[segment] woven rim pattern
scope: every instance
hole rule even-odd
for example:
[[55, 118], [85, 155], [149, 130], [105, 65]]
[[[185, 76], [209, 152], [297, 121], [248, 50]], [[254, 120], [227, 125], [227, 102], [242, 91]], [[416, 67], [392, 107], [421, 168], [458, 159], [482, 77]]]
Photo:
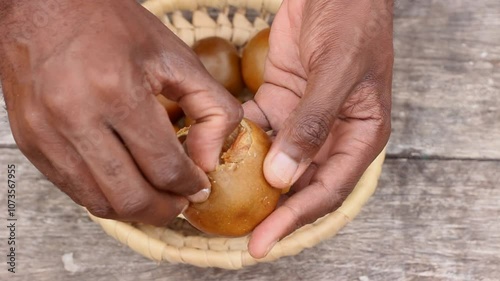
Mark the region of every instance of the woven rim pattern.
[[[269, 27], [269, 22], [274, 14], [277, 12], [281, 4], [282, 0], [149, 0], [143, 3], [143, 6], [160, 19], [171, 30], [188, 45], [191, 46], [198, 40], [212, 36], [216, 36], [224, 38], [230, 41], [237, 46], [243, 46], [254, 34], [263, 29]], [[257, 15], [252, 22], [247, 17], [249, 11]], [[215, 19], [211, 17], [209, 11], [213, 11], [213, 9], [217, 9], [217, 15]], [[186, 19], [184, 12], [188, 11], [192, 13], [192, 19]]]
[[[217, 267], [227, 269], [238, 269], [261, 262], [270, 262], [285, 256], [296, 255], [304, 249], [312, 247], [324, 240], [333, 236], [357, 215], [376, 189], [385, 156], [385, 149], [374, 161], [365, 172], [353, 191], [339, 209], [319, 219], [313, 223], [302, 227], [278, 242], [265, 258], [257, 260], [250, 256], [247, 247], [249, 236], [235, 238], [211, 237], [192, 228], [182, 217], [178, 218], [170, 227], [156, 227], [148, 225], [129, 223], [99, 218], [89, 214], [90, 218], [101, 226], [106, 233], [145, 257], [159, 262], [166, 261], [173, 263], [186, 263], [201, 267]], [[268, 26], [268, 17], [276, 12], [281, 4], [281, 0], [171, 0], [148, 0], [142, 5], [158, 17], [175, 33], [190, 46], [197, 40], [210, 36], [218, 36], [231, 40], [236, 46], [242, 46], [255, 33]], [[245, 15], [248, 8], [260, 13], [251, 24]], [[208, 13], [208, 8], [216, 8], [219, 12], [215, 21]], [[192, 11], [192, 19], [188, 22], [182, 11]], [[229, 7], [237, 9], [232, 17], [233, 21], [229, 20]]]

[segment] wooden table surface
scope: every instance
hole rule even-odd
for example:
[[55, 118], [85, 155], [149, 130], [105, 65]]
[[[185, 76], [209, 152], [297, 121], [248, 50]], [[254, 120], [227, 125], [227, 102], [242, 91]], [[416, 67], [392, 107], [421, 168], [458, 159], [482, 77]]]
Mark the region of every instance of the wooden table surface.
[[[104, 234], [100, 227], [89, 220], [85, 213], [42, 177], [18, 151], [9, 132], [5, 118], [1, 120], [0, 147], [0, 220], [2, 225], [7, 224], [6, 164], [16, 163], [18, 172], [17, 273], [13, 275], [6, 271], [7, 233], [6, 226], [0, 227], [0, 280], [259, 280], [500, 280], [500, 2], [496, 0], [433, 0], [423, 1], [401, 0], [397, 2], [395, 25], [395, 47], [396, 53], [394, 82], [393, 131], [384, 168], [377, 191], [358, 217], [336, 236], [296, 256], [285, 258], [270, 264], [261, 264], [238, 271], [197, 268], [187, 265], [156, 264], [136, 254]], [[73, 256], [72, 263], [63, 263], [62, 256]]]

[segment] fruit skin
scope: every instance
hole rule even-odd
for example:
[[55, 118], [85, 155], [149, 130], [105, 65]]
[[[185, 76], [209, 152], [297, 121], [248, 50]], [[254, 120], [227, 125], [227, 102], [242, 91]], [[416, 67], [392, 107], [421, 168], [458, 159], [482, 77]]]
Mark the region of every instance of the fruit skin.
[[264, 81], [263, 77], [264, 75], [264, 67], [268, 52], [269, 52], [269, 40], [270, 28], [266, 28], [257, 33], [252, 39], [248, 42], [243, 51], [242, 58], [242, 71], [243, 79], [248, 89], [249, 89], [255, 94]]
[[242, 236], [250, 232], [275, 209], [281, 194], [281, 190], [271, 187], [265, 179], [263, 172], [263, 165], [264, 159], [271, 145], [269, 137], [262, 129], [250, 121], [245, 119], [240, 123], [240, 131], [233, 144], [221, 157], [223, 163], [217, 166], [216, 170], [207, 174], [213, 187], [208, 200], [202, 203], [191, 203], [182, 215], [196, 228], [208, 234], [231, 237]]
[[220, 83], [234, 96], [238, 96], [244, 87], [243, 80], [241, 74], [241, 59], [235, 46], [230, 42], [225, 39], [218, 37], [209, 37], [198, 41], [197, 41], [193, 47], [193, 51], [197, 54], [199, 58], [212, 77]]

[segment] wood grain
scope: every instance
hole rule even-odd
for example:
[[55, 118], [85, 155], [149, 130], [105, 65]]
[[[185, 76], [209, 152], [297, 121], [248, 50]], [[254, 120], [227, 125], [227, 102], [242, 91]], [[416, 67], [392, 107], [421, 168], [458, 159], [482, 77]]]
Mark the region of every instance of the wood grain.
[[[454, 161], [391, 159], [386, 162], [378, 191], [355, 221], [342, 230], [339, 235], [293, 257], [284, 258], [272, 264], [261, 264], [238, 271], [228, 271], [216, 269], [201, 269], [186, 265], [157, 264], [142, 257], [105, 235], [99, 226], [90, 221], [84, 212], [37, 172], [16, 149], [0, 149], [1, 162], [18, 164], [19, 178], [18, 186], [19, 210], [18, 235], [19, 245], [19, 271], [16, 275], [17, 280], [228, 280], [343, 280], [496, 280], [500, 274], [500, 222], [500, 190], [496, 186], [500, 181], [500, 161]], [[63, 268], [62, 255], [73, 252], [75, 263], [79, 269], [73, 274]], [[6, 208], [4, 203], [0, 207], [0, 221], [4, 221]], [[0, 280], [8, 276], [5, 270], [0, 270]], [[0, 245], [6, 246], [5, 234], [1, 236]], [[5, 202], [5, 193], [1, 192], [0, 202]], [[4, 168], [0, 177], [5, 179]]]
[[391, 155], [417, 157], [472, 158], [493, 159], [500, 159], [500, 3], [495, 0], [477, 1], [453, 0], [438, 1], [396, 1], [395, 38], [395, 49], [396, 53], [393, 89], [393, 132], [388, 150]]

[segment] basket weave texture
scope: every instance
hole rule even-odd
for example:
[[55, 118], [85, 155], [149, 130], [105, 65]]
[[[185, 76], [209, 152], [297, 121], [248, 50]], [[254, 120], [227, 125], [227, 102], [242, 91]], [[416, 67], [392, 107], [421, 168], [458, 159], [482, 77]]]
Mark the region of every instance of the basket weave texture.
[[[270, 262], [285, 256], [296, 255], [304, 249], [312, 247], [324, 240], [333, 236], [357, 215], [362, 207], [375, 191], [385, 157], [385, 150], [374, 161], [365, 172], [353, 191], [340, 208], [310, 224], [304, 226], [278, 242], [265, 258], [257, 260], [250, 256], [247, 247], [249, 236], [230, 238], [209, 236], [194, 229], [180, 216], [175, 222], [167, 227], [157, 227], [98, 218], [89, 213], [90, 218], [101, 226], [107, 234], [144, 256], [157, 262], [186, 263], [201, 267], [217, 267], [227, 269], [238, 269], [261, 262]], [[149, 0], [141, 4], [158, 17], [176, 34], [190, 46], [198, 40], [211, 36], [218, 36], [229, 40], [237, 46], [242, 46], [256, 33], [267, 26], [281, 4], [281, 0]]]

